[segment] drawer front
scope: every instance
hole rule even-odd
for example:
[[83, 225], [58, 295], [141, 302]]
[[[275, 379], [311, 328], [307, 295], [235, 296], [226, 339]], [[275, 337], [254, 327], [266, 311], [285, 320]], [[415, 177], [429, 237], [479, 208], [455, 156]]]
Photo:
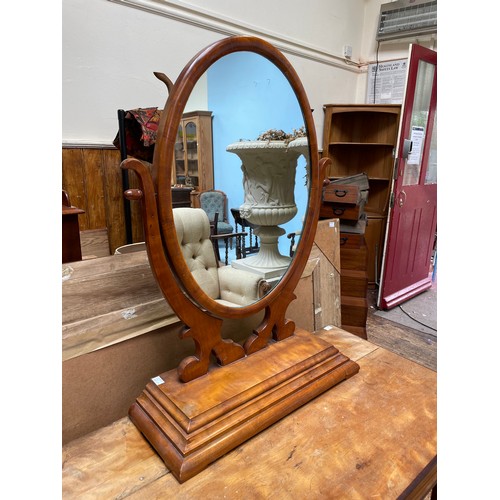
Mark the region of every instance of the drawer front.
[[365, 239], [363, 234], [347, 233], [341, 231], [339, 242], [341, 253], [345, 249], [358, 249], [365, 245]]
[[342, 324], [362, 327], [366, 326], [368, 307], [368, 302], [366, 298], [345, 297], [341, 295], [341, 308]]
[[365, 298], [367, 297], [368, 285], [368, 277], [366, 272], [361, 270], [354, 270], [342, 269], [341, 274], [341, 295], [344, 296], [360, 297]]
[[333, 203], [323, 203], [320, 208], [320, 217], [325, 218], [338, 218], [342, 220], [350, 220], [357, 221], [361, 214], [361, 205], [352, 205]]
[[359, 187], [354, 185], [333, 184], [329, 184], [323, 188], [323, 202], [331, 202], [343, 204], [351, 204], [355, 205], [359, 204], [360, 200], [360, 191]]
[[366, 246], [362, 246], [364, 247], [349, 249], [343, 249], [341, 246], [340, 256], [340, 260], [341, 270], [359, 270], [366, 271], [367, 267], [367, 250]]

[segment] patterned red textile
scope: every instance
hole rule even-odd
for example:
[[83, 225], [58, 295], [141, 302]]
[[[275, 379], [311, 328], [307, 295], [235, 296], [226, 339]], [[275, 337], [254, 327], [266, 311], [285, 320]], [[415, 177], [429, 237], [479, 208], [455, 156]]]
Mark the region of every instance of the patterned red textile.
[[130, 113], [138, 122], [141, 126], [142, 131], [141, 140], [145, 146], [149, 146], [155, 143], [158, 126], [160, 118], [160, 113], [156, 107], [151, 108], [140, 108], [127, 111], [126, 119]]
[[[125, 141], [127, 156], [132, 156], [139, 159], [152, 162], [158, 126], [161, 114], [161, 110], [155, 107], [148, 108], [139, 108], [127, 111], [125, 115]], [[112, 144], [118, 149], [120, 149], [119, 131]]]

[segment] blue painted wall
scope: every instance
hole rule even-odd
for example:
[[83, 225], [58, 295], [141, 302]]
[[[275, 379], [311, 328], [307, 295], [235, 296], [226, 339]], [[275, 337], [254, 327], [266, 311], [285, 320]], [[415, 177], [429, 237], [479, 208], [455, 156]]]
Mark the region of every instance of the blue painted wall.
[[[303, 126], [304, 122], [300, 107], [290, 85], [278, 68], [265, 58], [253, 53], [241, 52], [225, 56], [209, 68], [207, 81], [208, 108], [213, 114], [214, 181], [215, 187], [227, 193], [229, 209], [239, 207], [243, 202], [241, 161], [235, 154], [226, 152], [227, 145], [240, 140], [254, 140], [262, 133], [269, 129], [281, 129], [288, 133]], [[288, 234], [301, 228], [307, 205], [307, 192], [305, 186], [305, 159], [300, 157], [297, 168], [295, 192], [295, 200], [299, 211], [293, 220], [282, 226]], [[284, 235], [280, 240], [280, 252], [288, 256], [289, 241]], [[234, 225], [234, 221], [230, 215], [230, 222]]]

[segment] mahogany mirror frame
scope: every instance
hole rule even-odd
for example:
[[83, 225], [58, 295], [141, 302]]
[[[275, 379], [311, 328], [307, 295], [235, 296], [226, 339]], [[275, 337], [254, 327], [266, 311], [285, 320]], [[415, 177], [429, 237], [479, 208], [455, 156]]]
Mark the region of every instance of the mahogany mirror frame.
[[[185, 358], [176, 370], [170, 370], [151, 379], [129, 410], [129, 417], [158, 453], [180, 483], [186, 481], [237, 446], [317, 396], [358, 372], [360, 366], [341, 353], [335, 346], [313, 334], [295, 326], [294, 322], [285, 318], [288, 305], [296, 298], [293, 291], [304, 270], [314, 239], [320, 207], [322, 181], [329, 159], [319, 161], [312, 113], [304, 90], [296, 73], [282, 54], [265, 41], [251, 37], [239, 36], [224, 39], [209, 46], [192, 59], [181, 73], [172, 89], [161, 117], [153, 161], [152, 176], [146, 165], [139, 160], [131, 158], [123, 161], [121, 167], [138, 173], [141, 189], [127, 190], [125, 197], [140, 200], [147, 250], [152, 271], [166, 299], [185, 325], [181, 337], [191, 337], [196, 346], [195, 355]], [[306, 217], [297, 251], [282, 279], [268, 295], [248, 306], [231, 308], [218, 303], [203, 292], [191, 275], [178, 243], [173, 216], [171, 193], [171, 171], [177, 129], [187, 101], [195, 84], [211, 65], [225, 55], [240, 51], [254, 52], [267, 58], [279, 68], [290, 83], [300, 104], [309, 138], [310, 164], [309, 198]], [[221, 336], [221, 326], [224, 318], [242, 318], [265, 309], [264, 318], [248, 337], [243, 346]], [[210, 359], [213, 353], [220, 366], [214, 366]]]
[[[157, 178], [159, 216], [164, 242], [169, 258], [179, 282], [193, 300], [207, 311], [220, 318], [241, 318], [254, 314], [273, 303], [288, 290], [293, 291], [305, 267], [313, 243], [321, 201], [322, 177], [319, 172], [317, 141], [311, 109], [304, 89], [296, 72], [280, 51], [262, 39], [246, 36], [235, 36], [218, 41], [199, 52], [183, 69], [171, 91], [164, 111], [161, 116], [153, 162], [153, 177]], [[218, 60], [228, 54], [244, 51], [256, 53], [266, 58], [281, 71], [290, 84], [297, 98], [303, 115], [309, 143], [310, 171], [309, 197], [305, 220], [298, 248], [287, 271], [277, 285], [266, 295], [250, 305], [237, 307], [231, 307], [217, 302], [206, 294], [199, 286], [193, 277], [185, 261], [174, 230], [171, 188], [172, 161], [178, 128], [187, 102], [197, 81]]]

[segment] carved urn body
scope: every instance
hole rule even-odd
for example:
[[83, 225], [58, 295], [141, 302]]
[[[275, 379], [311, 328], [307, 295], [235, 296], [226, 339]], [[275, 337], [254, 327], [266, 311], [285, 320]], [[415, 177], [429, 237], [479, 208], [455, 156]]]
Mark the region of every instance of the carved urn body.
[[237, 155], [242, 161], [241, 169], [243, 173], [244, 202], [240, 207], [240, 216], [253, 224], [259, 226], [255, 231], [260, 240], [260, 248], [258, 254], [234, 261], [232, 265], [261, 275], [265, 278], [271, 278], [281, 276], [289, 266], [291, 258], [283, 255], [279, 252], [278, 243], [279, 237], [285, 234], [285, 230], [279, 226], [293, 219], [297, 212], [294, 193], [297, 162], [300, 155], [304, 153], [304, 140], [307, 149], [307, 139], [298, 139], [289, 143], [282, 141], [242, 141], [228, 145], [226, 150]]

